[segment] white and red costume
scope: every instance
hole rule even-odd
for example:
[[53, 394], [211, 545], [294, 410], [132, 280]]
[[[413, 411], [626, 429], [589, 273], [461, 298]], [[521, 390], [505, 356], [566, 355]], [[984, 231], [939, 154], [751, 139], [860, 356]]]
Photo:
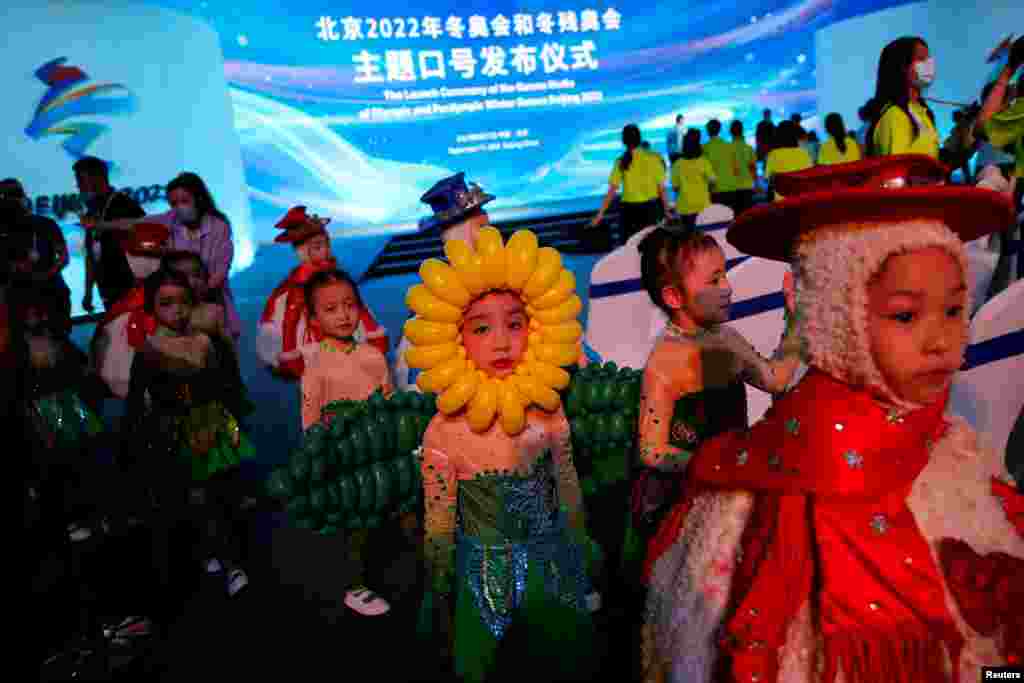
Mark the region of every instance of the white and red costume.
[[144, 311], [144, 292], [142, 281], [159, 268], [161, 257], [169, 241], [169, 231], [164, 225], [142, 222], [135, 225], [130, 238], [126, 240], [126, 254], [136, 279], [137, 285], [106, 311], [94, 334], [91, 350], [93, 365], [112, 393], [122, 399], [127, 398], [131, 368], [136, 350], [142, 346], [145, 340], [156, 328], [155, 319]]
[[[315, 273], [336, 267], [336, 260], [311, 261], [304, 248], [306, 241], [318, 235], [327, 235], [326, 226], [329, 220], [307, 215], [304, 206], [293, 207], [275, 227], [284, 231], [275, 238], [275, 242], [293, 244], [301, 262], [282, 283], [275, 288], [268, 299], [260, 320], [257, 345], [257, 352], [263, 363], [285, 377], [296, 379], [302, 376], [304, 364], [300, 350], [304, 345], [322, 340], [316, 330], [307, 324], [307, 307], [304, 295], [304, 286]], [[360, 319], [354, 335], [357, 342], [371, 344], [383, 354], [387, 353], [389, 344], [386, 330], [380, 326], [365, 303], [360, 312]]]
[[762, 421], [747, 430], [726, 433], [704, 442], [686, 469], [687, 493], [668, 516], [649, 547], [650, 598], [643, 650], [649, 680], [680, 682], [840, 683], [978, 681], [982, 665], [1021, 664], [1024, 646], [1024, 497], [1007, 474], [1003, 459], [961, 419], [947, 413], [949, 391], [927, 406], [908, 402], [891, 390], [874, 360], [868, 332], [868, 284], [893, 254], [936, 247], [950, 253], [968, 276], [964, 244], [1012, 221], [1012, 206], [1007, 199], [987, 190], [957, 187], [914, 187], [909, 165], [938, 162], [892, 159], [831, 166], [838, 188], [795, 196], [748, 212], [730, 229], [729, 240], [743, 252], [783, 261], [796, 253], [797, 323], [811, 369], [793, 391], [777, 401]]

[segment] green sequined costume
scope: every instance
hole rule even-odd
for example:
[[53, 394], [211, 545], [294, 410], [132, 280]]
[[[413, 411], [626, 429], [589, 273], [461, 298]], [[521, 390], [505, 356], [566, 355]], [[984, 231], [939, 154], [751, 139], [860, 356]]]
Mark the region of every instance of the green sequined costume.
[[162, 458], [167, 465], [172, 460], [189, 473], [193, 481], [203, 481], [235, 467], [244, 459], [254, 457], [255, 449], [239, 425], [238, 418], [246, 410], [245, 395], [236, 370], [230, 365], [232, 358], [219, 340], [214, 340], [202, 367], [167, 354], [148, 344], [137, 353], [133, 362], [127, 406], [126, 423], [133, 432], [128, 438], [136, 459], [144, 453], [147, 459]]
[[[427, 514], [426, 555], [434, 583], [424, 602], [421, 626], [451, 643], [456, 673], [467, 681], [486, 681], [499, 670], [546, 680], [591, 680], [587, 665], [594, 661], [592, 624], [585, 600], [591, 589], [587, 569], [591, 545], [585, 532], [580, 491], [571, 454], [567, 424], [560, 412], [552, 422], [559, 428], [557, 432], [529, 429], [519, 437], [507, 437], [498, 427], [487, 434], [460, 438], [456, 419], [436, 416], [425, 437], [422, 465]], [[458, 452], [450, 446], [485, 444], [491, 448]], [[458, 476], [470, 470], [473, 476]]]

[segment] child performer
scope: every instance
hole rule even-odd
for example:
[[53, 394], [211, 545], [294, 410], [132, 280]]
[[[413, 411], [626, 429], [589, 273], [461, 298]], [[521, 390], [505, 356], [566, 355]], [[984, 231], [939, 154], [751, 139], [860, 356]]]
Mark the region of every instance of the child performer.
[[144, 306], [145, 294], [142, 284], [145, 278], [157, 270], [169, 239], [169, 229], [161, 224], [142, 222], [136, 224], [126, 238], [126, 257], [138, 284], [106, 311], [94, 334], [91, 348], [92, 364], [112, 394], [121, 400], [127, 396], [131, 369], [136, 350], [154, 329], [152, 318], [145, 313]]
[[673, 681], [777, 681], [866, 683], [870, 681], [977, 681], [980, 666], [1022, 661], [1021, 574], [1024, 569], [1024, 502], [998, 454], [983, 446], [964, 420], [946, 415], [951, 380], [963, 362], [968, 330], [967, 261], [963, 244], [1013, 221], [1013, 208], [1006, 197], [984, 189], [918, 184], [907, 158], [838, 165], [829, 191], [805, 193], [746, 213], [730, 228], [729, 240], [744, 253], [780, 260], [796, 259], [797, 331], [807, 348], [810, 372], [751, 429], [725, 433], [704, 442], [686, 467], [687, 488], [677, 542], [654, 563], [654, 575], [674, 571], [673, 580], [656, 584], [645, 638], [653, 671]]
[[[344, 271], [325, 270], [316, 273], [306, 282], [304, 296], [311, 328], [320, 341], [301, 348], [305, 369], [301, 378], [303, 430], [321, 420], [322, 408], [332, 402], [342, 400], [365, 400], [378, 389], [388, 396], [392, 393], [389, 367], [381, 351], [368, 343], [358, 343], [354, 336], [364, 307], [356, 284]], [[390, 607], [387, 601], [365, 586], [365, 558], [369, 529], [356, 529], [349, 538], [349, 551], [358, 569], [353, 587], [345, 593], [344, 604], [363, 616], [377, 616], [388, 612]]]
[[[261, 361], [281, 376], [293, 379], [301, 377], [303, 370], [303, 360], [299, 347], [320, 340], [307, 323], [307, 306], [303, 299], [303, 287], [313, 274], [325, 270], [332, 270], [336, 267], [326, 226], [331, 220], [307, 215], [305, 206], [298, 206], [291, 209], [274, 227], [284, 231], [275, 238], [275, 242], [292, 244], [300, 263], [272, 293], [268, 299], [260, 322], [257, 351]], [[387, 332], [377, 322], [370, 310], [363, 303], [354, 336], [361, 343], [370, 343], [385, 355], [388, 351]]]
[[[667, 505], [675, 502], [680, 475], [698, 444], [704, 439], [721, 432], [747, 426], [745, 382], [773, 394], [784, 392], [800, 364], [799, 349], [792, 324], [774, 361], [766, 360], [738, 333], [727, 325], [732, 293], [726, 276], [724, 252], [713, 237], [679, 223], [654, 231], [640, 244], [642, 281], [652, 301], [669, 316], [668, 326], [652, 351], [645, 368], [638, 430], [641, 462], [651, 470], [642, 475], [634, 504], [643, 527], [650, 531]], [[793, 284], [789, 275], [783, 287], [791, 293]]]
[[237, 390], [235, 372], [208, 334], [191, 330], [190, 319], [195, 299], [189, 280], [178, 272], [162, 268], [145, 280], [145, 310], [155, 322], [155, 328], [134, 357], [126, 409], [123, 454], [133, 454], [136, 461], [124, 463], [147, 481], [161, 508], [156, 535], [156, 563], [165, 583], [169, 580], [168, 540], [172, 529], [185, 519], [190, 519], [201, 531], [207, 571], [225, 570], [226, 592], [232, 596], [248, 584], [248, 577], [239, 565], [240, 549], [232, 530], [238, 497], [233, 476], [242, 458], [252, 457], [255, 451], [238, 424], [243, 394]]
[[[572, 457], [570, 430], [556, 389], [566, 387], [570, 376], [560, 367], [578, 360], [581, 329], [575, 318], [583, 307], [555, 249], [538, 249], [534, 233], [519, 231], [504, 246], [499, 232], [490, 226], [480, 229], [475, 250], [462, 240], [449, 240], [444, 247], [452, 266], [430, 259], [420, 268], [425, 284], [412, 287], [406, 300], [418, 317], [406, 324], [408, 366], [425, 370], [417, 380], [422, 391], [438, 393], [439, 414], [429, 424], [423, 443], [422, 466], [426, 511], [426, 555], [431, 584], [423, 614], [453, 638], [455, 672], [468, 681], [484, 681], [502, 666], [496, 655], [510, 628], [529, 652], [517, 653], [516, 670], [543, 680], [588, 679], [581, 663], [592, 660], [591, 626], [586, 599], [590, 587], [583, 561], [587, 542], [581, 493]], [[453, 607], [454, 625], [446, 620]]]

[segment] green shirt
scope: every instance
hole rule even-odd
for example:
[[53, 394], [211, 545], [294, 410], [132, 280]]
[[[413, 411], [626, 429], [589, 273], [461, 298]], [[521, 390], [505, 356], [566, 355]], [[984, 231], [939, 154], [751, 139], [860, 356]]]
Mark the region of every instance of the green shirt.
[[628, 203], [644, 203], [658, 198], [658, 188], [664, 185], [666, 177], [666, 170], [660, 155], [639, 148], [633, 151], [633, 159], [627, 171], [623, 172], [620, 165], [620, 159], [616, 160], [608, 183], [614, 186], [622, 186], [622, 201]]
[[750, 169], [751, 165], [755, 163], [756, 157], [754, 149], [742, 139], [737, 139], [732, 142], [733, 154], [735, 165], [736, 190], [753, 190], [755, 178]]
[[820, 165], [832, 165], [857, 161], [861, 159], [861, 155], [859, 147], [854, 137], [847, 135], [846, 142], [846, 150], [845, 154], [841, 152], [835, 139], [830, 136], [823, 145], [819, 154], [817, 163]]
[[1014, 176], [1024, 179], [1024, 97], [1019, 97], [1010, 106], [994, 115], [984, 126], [984, 130], [991, 144], [998, 148], [1003, 148], [1014, 142], [1015, 167]]
[[710, 162], [704, 156], [694, 159], [677, 158], [672, 167], [671, 184], [677, 193], [676, 209], [679, 214], [686, 215], [699, 213], [708, 207], [711, 203], [709, 184], [715, 181], [715, 176]]
[[885, 109], [874, 131], [873, 140], [879, 155], [924, 154], [937, 159], [939, 151], [939, 137], [932, 121], [925, 108], [916, 102], [910, 102], [909, 109], [919, 128], [916, 139], [910, 119], [902, 109], [896, 106], [890, 105]]
[[703, 155], [710, 163], [717, 179], [716, 186], [716, 192], [730, 192], [735, 191], [737, 182], [734, 170], [735, 158], [733, 146], [716, 136], [703, 145]]

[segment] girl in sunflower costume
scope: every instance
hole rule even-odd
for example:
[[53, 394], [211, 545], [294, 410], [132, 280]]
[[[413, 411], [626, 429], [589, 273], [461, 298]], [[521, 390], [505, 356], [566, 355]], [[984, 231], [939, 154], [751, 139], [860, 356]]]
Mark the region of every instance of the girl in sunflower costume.
[[207, 571], [214, 573], [225, 572], [228, 593], [232, 595], [248, 582], [238, 563], [240, 552], [231, 530], [235, 506], [234, 472], [242, 459], [254, 456], [254, 449], [238, 424], [244, 396], [230, 359], [224, 357], [208, 334], [195, 331], [189, 326], [195, 297], [186, 275], [163, 268], [145, 279], [145, 310], [155, 320], [155, 328], [133, 359], [125, 420], [126, 446], [122, 452], [133, 460], [124, 464], [138, 473], [151, 489], [162, 512], [157, 535], [157, 567], [166, 572], [170, 562], [166, 556], [169, 531], [183, 519], [191, 519], [201, 532]]
[[453, 654], [455, 673], [469, 681], [483, 681], [499, 668], [498, 649], [512, 630], [524, 650], [510, 655], [519, 671], [549, 680], [590, 679], [581, 671], [593, 632], [585, 599], [590, 589], [586, 565], [588, 547], [581, 493], [572, 455], [570, 431], [558, 393], [571, 379], [562, 368], [577, 361], [582, 328], [575, 318], [583, 308], [570, 273], [562, 267], [560, 255], [553, 248], [539, 248], [535, 234], [520, 230], [505, 244], [495, 228], [482, 228], [475, 249], [459, 239], [445, 243], [449, 263], [428, 259], [419, 270], [424, 281], [409, 290], [406, 302], [418, 316], [404, 326], [411, 347], [405, 356], [410, 367], [424, 369], [417, 381], [421, 390], [438, 394], [438, 413], [424, 435], [421, 459], [426, 519], [425, 558], [431, 583], [424, 601], [421, 625], [435, 628], [445, 651]]

